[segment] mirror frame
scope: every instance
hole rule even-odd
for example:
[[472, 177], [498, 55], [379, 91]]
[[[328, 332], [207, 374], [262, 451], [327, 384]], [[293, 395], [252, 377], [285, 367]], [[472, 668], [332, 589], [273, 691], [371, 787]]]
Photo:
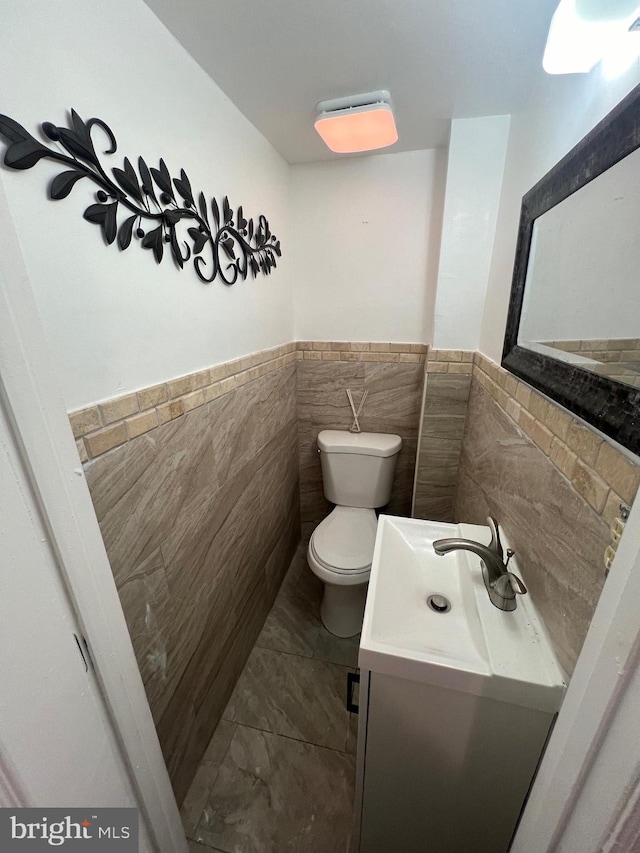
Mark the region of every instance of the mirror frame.
[[523, 197], [510, 300], [502, 358], [502, 366], [636, 454], [640, 454], [640, 390], [546, 355], [540, 354], [517, 344], [533, 230], [536, 219], [640, 147], [640, 85], [638, 85]]

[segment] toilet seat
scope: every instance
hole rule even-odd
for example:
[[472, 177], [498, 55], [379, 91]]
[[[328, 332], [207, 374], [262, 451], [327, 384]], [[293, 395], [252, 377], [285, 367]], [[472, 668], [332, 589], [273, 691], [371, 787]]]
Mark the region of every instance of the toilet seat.
[[340, 575], [368, 575], [371, 567], [377, 528], [377, 517], [373, 509], [336, 506], [314, 531], [309, 544], [309, 551], [317, 563], [327, 571]]

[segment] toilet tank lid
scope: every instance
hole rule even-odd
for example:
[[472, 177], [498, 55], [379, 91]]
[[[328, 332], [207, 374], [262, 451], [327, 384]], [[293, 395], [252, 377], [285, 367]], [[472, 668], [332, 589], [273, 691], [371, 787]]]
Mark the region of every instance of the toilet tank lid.
[[402, 445], [402, 440], [400, 436], [392, 434], [372, 433], [363, 432], [359, 433], [352, 433], [348, 431], [332, 430], [323, 430], [318, 435], [318, 446], [321, 451], [328, 453], [353, 453], [383, 457], [393, 456], [398, 453]]

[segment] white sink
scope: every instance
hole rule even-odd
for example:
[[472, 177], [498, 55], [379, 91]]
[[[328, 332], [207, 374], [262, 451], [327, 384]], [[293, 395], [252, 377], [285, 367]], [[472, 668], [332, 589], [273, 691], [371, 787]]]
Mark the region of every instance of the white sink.
[[[435, 522], [380, 515], [360, 645], [359, 666], [364, 669], [552, 712], [559, 709], [566, 686], [565, 680], [530, 594], [517, 596], [517, 610], [509, 612], [501, 611], [490, 602], [482, 577], [479, 556], [461, 549], [442, 556], [435, 555], [432, 542], [440, 538], [461, 537], [488, 544], [490, 540], [489, 527]], [[426, 603], [430, 594], [444, 595], [452, 606], [448, 612], [433, 612]], [[515, 557], [509, 565], [510, 570], [522, 577]], [[509, 545], [501, 531], [504, 548]]]

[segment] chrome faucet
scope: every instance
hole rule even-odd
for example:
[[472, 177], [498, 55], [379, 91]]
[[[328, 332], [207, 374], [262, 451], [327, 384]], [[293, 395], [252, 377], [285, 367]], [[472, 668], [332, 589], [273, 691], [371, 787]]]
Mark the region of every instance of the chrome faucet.
[[491, 602], [499, 609], [506, 611], [512, 611], [517, 608], [516, 594], [526, 594], [527, 590], [521, 579], [508, 570], [508, 564], [514, 553], [511, 549], [507, 549], [507, 559], [504, 563], [504, 555], [497, 521], [489, 516], [487, 520], [491, 533], [491, 543], [487, 546], [472, 540], [461, 538], [446, 538], [437, 540], [432, 544], [437, 555], [442, 555], [455, 550], [466, 550], [476, 554], [481, 558], [482, 575]]

